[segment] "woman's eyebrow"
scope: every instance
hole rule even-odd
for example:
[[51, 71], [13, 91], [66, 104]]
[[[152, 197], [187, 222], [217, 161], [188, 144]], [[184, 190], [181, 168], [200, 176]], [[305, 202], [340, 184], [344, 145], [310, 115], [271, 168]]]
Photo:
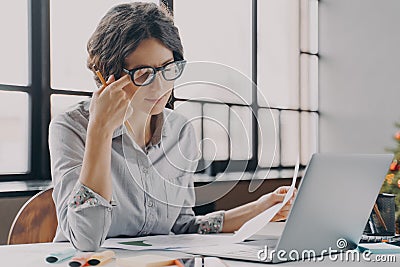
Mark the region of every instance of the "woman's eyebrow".
[[[150, 65], [139, 64], [141, 65], [137, 65], [130, 69], [134, 69], [143, 67], [147, 67]], [[171, 58], [167, 60], [160, 65], [162, 66], [166, 64], [169, 63], [175, 59], [173, 58]], [[156, 68], [159, 66], [155, 67]]]
[[163, 63], [160, 65], [162, 66], [168, 63], [169, 63], [169, 62], [174, 60], [174, 58], [171, 58], [167, 60]]

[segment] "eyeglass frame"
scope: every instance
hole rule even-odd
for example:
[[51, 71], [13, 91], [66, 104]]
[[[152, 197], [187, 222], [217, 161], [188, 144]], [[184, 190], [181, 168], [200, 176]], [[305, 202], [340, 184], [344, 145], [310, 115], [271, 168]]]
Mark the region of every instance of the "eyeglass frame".
[[[146, 86], [152, 83], [154, 80], [157, 74], [160, 70], [163, 77], [166, 81], [172, 81], [178, 79], [182, 74], [184, 69], [187, 62], [186, 60], [175, 60], [173, 61], [168, 63], [163, 66], [157, 67], [147, 66], [143, 66], [129, 70], [124, 68], [123, 69], [124, 72], [130, 75], [132, 82], [137, 86]], [[146, 84], [142, 84], [140, 85], [135, 82], [133, 77], [135, 72], [141, 69], [146, 69], [144, 68], [149, 68], [153, 69], [154, 75], [152, 79]], [[181, 72], [178, 76], [173, 79], [167, 79], [164, 74], [163, 70], [165, 70], [165, 68], [174, 63], [182, 63], [183, 67]]]

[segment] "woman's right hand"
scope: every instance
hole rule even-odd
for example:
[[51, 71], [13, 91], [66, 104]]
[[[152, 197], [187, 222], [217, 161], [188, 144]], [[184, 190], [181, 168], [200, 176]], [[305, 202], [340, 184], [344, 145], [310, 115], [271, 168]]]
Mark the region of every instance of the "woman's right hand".
[[107, 81], [107, 85], [104, 85], [94, 92], [92, 98], [89, 111], [90, 112], [89, 123], [89, 127], [94, 127], [108, 134], [112, 134], [116, 128], [123, 124], [126, 119], [130, 117], [133, 111], [129, 104], [134, 93], [129, 93], [122, 89], [131, 82], [130, 76], [126, 75], [115, 81], [114, 75], [111, 75]]

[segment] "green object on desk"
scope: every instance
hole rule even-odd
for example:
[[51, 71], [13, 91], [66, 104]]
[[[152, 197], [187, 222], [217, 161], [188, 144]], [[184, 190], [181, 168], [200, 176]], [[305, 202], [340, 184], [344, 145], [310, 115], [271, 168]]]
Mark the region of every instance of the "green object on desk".
[[361, 252], [367, 251], [367, 250], [371, 252], [373, 254], [400, 254], [400, 247], [398, 246], [393, 245], [385, 243], [364, 243], [366, 244], [359, 245], [358, 248]]
[[72, 248], [68, 248], [68, 249], [61, 251], [54, 252], [49, 254], [45, 259], [47, 263], [58, 263], [66, 260], [73, 257], [76, 253], [76, 250]]
[[142, 240], [140, 241], [123, 242], [119, 242], [119, 243], [124, 245], [139, 246], [153, 246], [150, 244], [145, 243], [144, 244], [145, 240]]

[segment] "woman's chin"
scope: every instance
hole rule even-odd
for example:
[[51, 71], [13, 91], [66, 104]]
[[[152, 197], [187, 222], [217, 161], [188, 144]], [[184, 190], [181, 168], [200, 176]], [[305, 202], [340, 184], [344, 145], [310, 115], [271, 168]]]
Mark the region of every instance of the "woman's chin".
[[166, 104], [166, 102], [165, 104], [163, 100], [161, 104], [161, 102], [156, 104], [152, 106], [150, 113], [151, 115], [155, 115], [161, 113], [163, 110]]

